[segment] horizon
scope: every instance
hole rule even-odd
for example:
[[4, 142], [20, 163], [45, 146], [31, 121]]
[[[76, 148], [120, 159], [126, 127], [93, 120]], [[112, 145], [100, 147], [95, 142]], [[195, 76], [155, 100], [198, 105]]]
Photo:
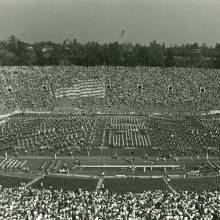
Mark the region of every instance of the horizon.
[[[138, 44], [141, 46], [146, 46], [146, 47], [150, 46], [150, 43], [154, 41], [156, 41], [156, 43], [162, 46], [164, 44], [166, 48], [174, 47], [175, 46], [180, 47], [184, 45], [184, 46], [188, 45], [192, 45], [195, 43], [197, 43], [200, 48], [201, 46], [205, 44], [207, 47], [211, 48], [215, 48], [216, 44], [220, 44], [220, 41], [215, 43], [214, 45], [209, 45], [203, 42], [204, 43], [192, 42], [187, 42], [180, 44], [174, 43], [169, 45], [164, 42], [159, 42], [154, 39], [153, 39], [149, 42], [147, 44], [143, 44], [138, 42], [123, 42], [115, 40], [115, 41], [102, 42], [98, 41], [91, 40], [85, 41], [80, 41], [79, 39], [73, 38], [71, 38], [67, 40], [72, 40], [76, 39], [77, 41], [77, 43], [84, 45], [87, 43], [93, 43], [91, 42], [97, 43], [100, 45], [117, 43], [122, 44], [136, 46], [134, 45]], [[62, 40], [58, 42], [59, 41], [48, 40], [50, 39], [43, 41], [45, 40], [41, 40], [33, 42], [29, 42], [25, 41], [17, 36], [16, 36], [12, 34], [3, 39], [0, 39], [0, 43], [2, 41], [8, 40], [11, 36], [15, 36], [16, 38], [22, 42], [29, 44], [31, 46], [38, 43], [45, 43], [50, 42], [54, 44], [62, 44], [67, 38]]]

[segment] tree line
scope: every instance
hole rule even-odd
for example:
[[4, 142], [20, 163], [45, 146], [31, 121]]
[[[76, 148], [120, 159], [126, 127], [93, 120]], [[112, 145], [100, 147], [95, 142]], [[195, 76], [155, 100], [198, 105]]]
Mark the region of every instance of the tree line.
[[98, 65], [121, 66], [150, 66], [169, 67], [173, 66], [180, 67], [192, 67], [215, 68], [220, 68], [220, 44], [217, 43], [214, 47], [207, 46], [206, 44], [199, 45], [198, 43], [166, 46], [155, 41], [152, 41], [148, 46], [144, 45], [128, 43], [122, 43], [116, 42], [101, 44], [97, 42], [91, 42], [81, 43], [76, 40], [65, 39], [62, 43], [55, 43], [51, 41], [45, 42], [38, 42], [31, 44], [22, 41], [15, 36], [11, 36], [6, 40], [0, 41], [0, 65], [72, 65], [93, 66]]

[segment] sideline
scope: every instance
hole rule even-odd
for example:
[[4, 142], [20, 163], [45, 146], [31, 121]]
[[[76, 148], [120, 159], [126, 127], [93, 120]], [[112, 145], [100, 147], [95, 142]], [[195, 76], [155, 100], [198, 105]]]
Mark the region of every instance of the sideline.
[[22, 113], [22, 111], [20, 110], [15, 110], [14, 112], [6, 114], [0, 115], [0, 119], [8, 118], [9, 117], [16, 114]]
[[51, 114], [54, 112], [46, 111], [32, 111], [28, 110], [24, 111], [18, 110], [16, 110], [10, 113], [0, 115], [0, 119], [8, 118], [9, 117], [17, 114], [21, 114], [22, 112], [28, 114]]

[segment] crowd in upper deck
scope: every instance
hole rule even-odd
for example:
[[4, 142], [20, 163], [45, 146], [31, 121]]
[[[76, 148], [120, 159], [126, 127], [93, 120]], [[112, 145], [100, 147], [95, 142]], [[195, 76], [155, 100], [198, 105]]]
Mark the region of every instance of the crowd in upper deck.
[[56, 106], [58, 100], [66, 98], [71, 99], [78, 99], [81, 101], [78, 105], [79, 107], [83, 105], [83, 100], [86, 99], [86, 103], [92, 105], [103, 105], [98, 101], [104, 98], [104, 102], [107, 107], [123, 104], [127, 105], [158, 104], [172, 105], [186, 103], [192, 103], [208, 107], [214, 107], [219, 104], [220, 97], [220, 74], [219, 70], [212, 69], [184, 68], [134, 67], [117, 67], [99, 66], [93, 67], [71, 66], [50, 66], [42, 67], [38, 66], [28, 67], [24, 66], [10, 67], [5, 66], [0, 68], [0, 80], [1, 84], [0, 93], [0, 97], [1, 105], [7, 110], [13, 110], [17, 108], [40, 110], [53, 110]]

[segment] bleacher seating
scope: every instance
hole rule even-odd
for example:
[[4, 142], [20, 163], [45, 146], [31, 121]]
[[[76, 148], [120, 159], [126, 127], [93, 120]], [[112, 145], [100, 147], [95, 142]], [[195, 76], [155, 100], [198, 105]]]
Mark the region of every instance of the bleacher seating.
[[137, 111], [141, 110], [142, 106], [146, 104], [161, 104], [171, 106], [185, 103], [188, 104], [192, 103], [200, 109], [213, 108], [218, 107], [220, 98], [219, 91], [220, 77], [219, 70], [211, 69], [169, 68], [147, 67], [114, 67], [100, 66], [92, 67], [70, 66], [47, 66], [43, 67], [35, 66], [31, 67], [21, 66], [16, 66], [10, 67], [4, 66], [0, 68], [0, 101], [3, 111], [8, 112], [16, 109], [47, 110], [54, 110], [60, 107], [65, 107], [58, 101], [67, 99], [77, 107], [87, 110], [88, 102], [91, 109], [95, 111], [104, 105], [108, 109], [118, 105], [134, 105]]

